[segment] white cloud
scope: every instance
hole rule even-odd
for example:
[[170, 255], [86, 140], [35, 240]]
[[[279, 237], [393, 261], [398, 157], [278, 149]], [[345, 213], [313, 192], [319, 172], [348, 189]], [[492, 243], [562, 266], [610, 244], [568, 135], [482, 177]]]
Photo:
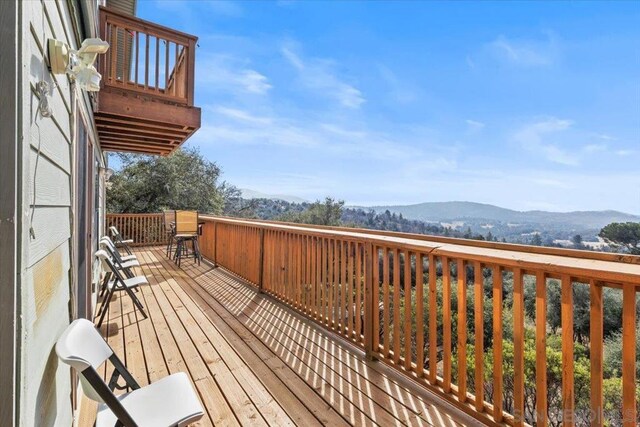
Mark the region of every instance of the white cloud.
[[199, 84], [218, 90], [239, 94], [243, 93], [248, 94], [261, 95], [265, 95], [272, 87], [267, 77], [255, 70], [249, 67], [246, 62], [232, 56], [226, 55], [214, 55], [197, 60], [198, 71], [196, 75]]
[[521, 144], [522, 147], [530, 151], [543, 154], [549, 161], [560, 164], [574, 166], [578, 164], [578, 159], [575, 153], [570, 152], [563, 149], [554, 144], [545, 142], [545, 138], [558, 133], [568, 130], [572, 125], [572, 121], [568, 120], [563, 120], [551, 117], [545, 120], [524, 126], [514, 134], [514, 139]]
[[216, 112], [234, 120], [248, 123], [253, 124], [260, 124], [258, 125], [268, 124], [272, 123], [272, 119], [268, 117], [261, 117], [247, 112], [243, 110], [220, 106], [211, 108]]
[[615, 154], [619, 156], [625, 157], [633, 155], [637, 153], [637, 151], [635, 150], [625, 149], [622, 149], [615, 151]]
[[475, 132], [482, 130], [485, 126], [485, 123], [479, 121], [468, 119], [466, 121], [470, 131]]
[[406, 104], [416, 100], [416, 90], [408, 85], [404, 79], [401, 79], [388, 67], [379, 63], [378, 69], [382, 78], [387, 84], [389, 87], [389, 93], [395, 101], [401, 104]]
[[552, 33], [546, 32], [547, 38], [544, 40], [534, 40], [510, 39], [503, 35], [498, 36], [495, 40], [488, 44], [486, 47], [493, 55], [499, 59], [514, 65], [523, 66], [547, 66], [552, 64], [558, 55], [558, 46], [555, 38]]
[[585, 152], [590, 153], [603, 152], [607, 150], [607, 145], [605, 144], [589, 144], [585, 146], [584, 145], [583, 149]]
[[359, 108], [366, 100], [360, 90], [350, 84], [346, 83], [339, 78], [335, 69], [335, 63], [330, 60], [318, 58], [304, 58], [297, 52], [298, 48], [294, 43], [288, 42], [281, 48], [281, 52], [284, 57], [298, 72], [299, 79], [303, 86], [323, 96], [331, 97], [338, 101], [340, 105], [348, 108], [355, 109]]

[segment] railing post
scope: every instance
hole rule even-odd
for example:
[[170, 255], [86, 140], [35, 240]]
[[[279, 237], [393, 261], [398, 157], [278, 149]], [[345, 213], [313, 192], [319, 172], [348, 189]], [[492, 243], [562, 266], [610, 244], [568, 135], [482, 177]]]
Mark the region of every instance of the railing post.
[[193, 106], [194, 102], [194, 94], [195, 72], [195, 60], [196, 40], [190, 40], [188, 45], [187, 68], [188, 66], [186, 94], [187, 98], [187, 106]]
[[213, 236], [214, 234], [213, 245], [213, 263], [214, 267], [218, 267], [217, 258], [217, 229], [218, 224], [215, 220], [213, 223], [214, 227], [214, 231]]
[[263, 291], [264, 265], [264, 228], [260, 228], [260, 233], [259, 256], [259, 269], [258, 288], [260, 293], [264, 292]]
[[375, 360], [373, 348], [374, 336], [375, 331], [373, 327], [374, 305], [378, 303], [373, 298], [373, 288], [374, 284], [373, 277], [373, 264], [374, 260], [373, 253], [373, 243], [369, 242], [364, 245], [365, 253], [365, 269], [364, 273], [365, 295], [364, 322], [364, 343], [366, 358], [369, 360]]

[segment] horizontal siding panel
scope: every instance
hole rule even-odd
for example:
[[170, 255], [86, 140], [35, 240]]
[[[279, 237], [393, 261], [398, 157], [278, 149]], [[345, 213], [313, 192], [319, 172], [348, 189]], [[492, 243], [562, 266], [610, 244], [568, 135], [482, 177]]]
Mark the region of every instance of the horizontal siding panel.
[[[54, 32], [61, 38], [64, 37], [68, 44], [77, 50], [79, 47], [79, 43], [76, 37], [73, 29], [72, 20], [68, 5], [68, 1], [57, 0], [55, 3], [52, 1], [45, 1], [46, 10], [51, 20]], [[92, 8], [97, 9], [96, 4]], [[88, 34], [86, 37], [90, 37]]]
[[[29, 203], [37, 205], [62, 206], [70, 206], [70, 177], [66, 172], [42, 155], [38, 156], [37, 151], [32, 148], [30, 154], [30, 176], [29, 174], [30, 190]], [[36, 196], [34, 201], [34, 191]]]
[[[32, 68], [31, 75], [37, 72], [33, 69], [36, 62], [40, 63], [39, 67], [40, 71], [37, 75], [41, 77], [42, 73], [42, 65], [40, 60], [44, 56], [48, 66], [48, 57], [46, 44], [48, 38], [56, 39], [68, 43], [64, 34], [60, 36], [52, 30], [51, 26], [48, 19], [44, 19], [44, 27], [43, 24], [43, 11], [40, 2], [34, 1], [24, 2], [31, 5], [32, 12], [31, 17], [31, 38], [29, 46], [31, 50], [29, 60]], [[58, 87], [53, 91], [57, 91], [62, 98], [66, 108], [70, 111], [71, 99], [69, 78], [65, 75], [53, 75], [48, 73], [50, 77], [46, 79], [49, 81], [53, 80]], [[38, 60], [33, 60], [38, 57]]]
[[[70, 86], [65, 87], [57, 86], [68, 79], [63, 75], [55, 75], [51, 74], [48, 68], [48, 63], [44, 62], [44, 70], [43, 67], [43, 54], [38, 44], [33, 31], [30, 31], [30, 51], [31, 51], [29, 64], [30, 70], [29, 74], [32, 91], [35, 91], [38, 82], [43, 80], [49, 83], [50, 91], [47, 100], [54, 113], [55, 120], [64, 132], [65, 136], [69, 139], [70, 133], [70, 125], [69, 121], [70, 109]], [[63, 96], [67, 98], [63, 100]]]
[[[70, 145], [61, 131], [51, 119], [42, 118], [38, 117], [36, 124], [32, 125], [29, 133], [31, 146], [36, 150], [40, 149], [44, 154], [63, 170], [71, 172]], [[35, 117], [38, 104], [38, 99], [32, 91], [31, 94], [31, 103], [32, 117]]]
[[34, 210], [33, 220], [30, 225], [34, 229], [35, 237], [29, 237], [29, 254], [28, 267], [32, 266], [47, 255], [66, 240], [70, 238], [70, 211], [68, 207], [36, 207]]

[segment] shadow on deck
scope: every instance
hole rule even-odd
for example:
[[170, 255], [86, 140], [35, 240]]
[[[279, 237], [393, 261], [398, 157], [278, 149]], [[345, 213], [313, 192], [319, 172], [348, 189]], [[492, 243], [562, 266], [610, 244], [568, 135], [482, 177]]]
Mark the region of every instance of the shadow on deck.
[[[214, 269], [204, 261], [200, 267], [186, 260], [180, 269], [168, 260], [162, 248], [143, 248], [135, 252], [151, 285], [142, 287], [139, 297], [150, 315], [147, 320], [135, 311], [130, 299], [123, 294], [112, 301], [102, 332], [114, 350], [124, 361], [140, 384], [144, 385], [181, 370], [191, 377], [207, 413], [199, 425], [383, 425], [410, 425], [453, 426], [479, 424], [381, 363], [367, 361], [362, 351], [348, 344], [269, 297], [265, 296], [221, 268]], [[96, 406], [84, 397], [78, 425], [82, 427], [94, 425]]]

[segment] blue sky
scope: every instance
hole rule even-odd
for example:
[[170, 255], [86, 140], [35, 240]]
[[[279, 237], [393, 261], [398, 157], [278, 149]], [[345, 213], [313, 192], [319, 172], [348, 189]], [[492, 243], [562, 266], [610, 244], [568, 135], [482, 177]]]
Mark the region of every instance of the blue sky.
[[270, 2], [140, 1], [137, 15], [199, 36], [196, 77], [196, 102], [202, 109], [202, 128], [189, 141], [222, 167], [225, 179], [238, 186], [268, 193], [291, 194], [311, 200], [330, 195], [358, 205], [464, 200], [489, 203], [520, 210], [559, 210], [616, 209], [640, 215], [640, 2], [435, 3], [431, 2]]

